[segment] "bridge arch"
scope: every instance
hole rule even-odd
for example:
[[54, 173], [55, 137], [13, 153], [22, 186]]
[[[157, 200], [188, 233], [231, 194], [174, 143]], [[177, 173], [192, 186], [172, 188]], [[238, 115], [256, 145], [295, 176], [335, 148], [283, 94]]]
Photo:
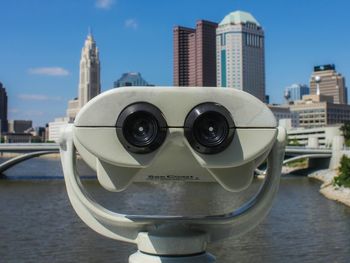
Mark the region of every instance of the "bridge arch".
[[293, 162], [301, 159], [310, 158], [318, 158], [316, 159], [325, 158], [331, 158], [331, 155], [329, 154], [304, 154], [306, 155], [301, 155], [286, 159], [283, 161], [283, 165], [285, 165], [291, 162]]
[[20, 163], [29, 159], [44, 155], [55, 153], [56, 153], [60, 152], [58, 150], [56, 151], [51, 150], [49, 151], [40, 151], [28, 153], [21, 155], [17, 156], [6, 161], [0, 164], [0, 174], [12, 167]]
[[[283, 165], [285, 165], [292, 162], [303, 159], [307, 158], [310, 159], [320, 159], [324, 158], [327, 159], [331, 158], [331, 154], [303, 154], [305, 155], [300, 155], [286, 159], [283, 161]], [[266, 174], [266, 170], [263, 170], [255, 169], [255, 171], [258, 175], [262, 175]]]

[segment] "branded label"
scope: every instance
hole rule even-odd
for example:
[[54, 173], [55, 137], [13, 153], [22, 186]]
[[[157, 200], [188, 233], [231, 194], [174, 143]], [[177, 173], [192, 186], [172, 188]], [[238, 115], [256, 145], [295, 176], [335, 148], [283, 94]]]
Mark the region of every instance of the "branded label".
[[148, 175], [146, 178], [151, 181], [196, 181], [200, 180], [199, 177], [193, 176], [184, 176], [170, 175], [158, 176], [152, 175]]

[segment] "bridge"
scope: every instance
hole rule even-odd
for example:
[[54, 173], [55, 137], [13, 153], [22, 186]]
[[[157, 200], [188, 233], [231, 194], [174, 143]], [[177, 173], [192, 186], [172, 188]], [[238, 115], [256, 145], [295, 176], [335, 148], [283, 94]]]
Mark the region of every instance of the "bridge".
[[283, 163], [283, 165], [304, 159], [308, 159], [308, 167], [311, 168], [333, 168], [334, 164], [335, 161], [332, 162], [332, 158], [334, 154], [335, 157], [334, 150], [331, 148], [313, 148], [303, 147], [289, 146], [287, 147], [286, 148], [285, 155], [285, 159]]
[[0, 164], [0, 174], [1, 174], [8, 169], [22, 162], [32, 158], [40, 156], [59, 152], [59, 145], [51, 143], [20, 143], [22, 144], [14, 143], [9, 143], [5, 144], [0, 144], [0, 152], [3, 153], [22, 153], [22, 154], [12, 158]]
[[310, 148], [303, 146], [287, 146], [286, 148], [285, 155], [288, 156], [298, 156], [304, 154], [308, 154], [313, 155], [323, 154], [331, 156], [332, 152], [332, 148]]
[[[0, 164], [0, 174], [12, 167], [22, 162], [32, 158], [40, 156], [59, 152], [59, 145], [54, 143], [24, 143], [20, 144], [14, 143], [10, 143], [6, 144], [0, 144], [0, 153], [17, 153], [21, 154], [4, 162]], [[334, 148], [311, 148], [295, 146], [286, 146], [284, 165], [305, 158], [309, 159], [309, 165], [317, 167], [331, 166], [331, 161], [334, 154]], [[262, 171], [258, 171], [259, 173], [263, 173]], [[335, 161], [339, 163], [339, 160]]]
[[46, 151], [51, 152], [49, 153], [56, 152], [56, 154], [59, 150], [59, 145], [55, 143], [4, 143], [0, 144], [0, 152], [5, 153], [5, 152], [12, 153], [24, 153], [42, 151]]

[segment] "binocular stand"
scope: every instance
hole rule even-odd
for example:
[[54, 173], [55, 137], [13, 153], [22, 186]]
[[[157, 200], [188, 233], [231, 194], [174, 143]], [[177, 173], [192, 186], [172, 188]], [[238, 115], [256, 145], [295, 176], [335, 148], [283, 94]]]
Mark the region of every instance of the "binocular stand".
[[272, 206], [272, 202], [278, 190], [285, 146], [285, 132], [283, 128], [279, 128], [277, 138], [268, 156], [266, 178], [259, 192], [249, 201], [235, 211], [225, 214], [212, 216], [196, 217], [170, 216], [144, 216], [119, 214], [106, 209], [94, 201], [83, 188], [76, 170], [76, 152], [72, 137], [72, 129], [68, 126], [65, 130], [60, 144], [61, 152], [61, 157], [67, 191], [72, 205], [79, 216], [87, 225], [100, 234], [113, 239], [137, 244], [139, 250], [129, 257], [129, 263], [214, 263], [216, 258], [205, 251], [208, 243], [226, 238], [230, 236], [239, 236], [253, 228], [262, 221]]
[[138, 251], [129, 257], [129, 263], [156, 263], [160, 262], [165, 263], [211, 263], [215, 262], [215, 258], [210, 254], [205, 252], [208, 236], [203, 232], [188, 229], [176, 224], [172, 226], [166, 226], [151, 232], [139, 232], [137, 246], [138, 244]]

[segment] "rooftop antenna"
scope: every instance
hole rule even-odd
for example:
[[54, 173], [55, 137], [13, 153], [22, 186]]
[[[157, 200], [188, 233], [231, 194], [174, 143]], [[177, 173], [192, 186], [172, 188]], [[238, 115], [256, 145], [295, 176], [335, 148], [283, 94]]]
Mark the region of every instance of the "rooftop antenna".
[[92, 29], [90, 25], [88, 28], [88, 36], [91, 36], [92, 38]]

